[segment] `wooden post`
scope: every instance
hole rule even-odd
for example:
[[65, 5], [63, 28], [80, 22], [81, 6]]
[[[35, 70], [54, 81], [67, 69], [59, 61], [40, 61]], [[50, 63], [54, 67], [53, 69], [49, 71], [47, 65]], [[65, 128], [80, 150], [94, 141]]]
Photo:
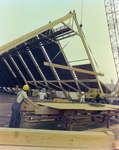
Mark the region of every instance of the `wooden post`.
[[63, 128], [67, 128], [68, 121], [67, 123], [67, 119], [66, 117], [63, 125]]
[[72, 131], [73, 129], [73, 120], [71, 119], [69, 119], [69, 131]]
[[[110, 117], [111, 116], [107, 115], [107, 128], [110, 128]], [[110, 110], [108, 110], [108, 115], [110, 112]]]

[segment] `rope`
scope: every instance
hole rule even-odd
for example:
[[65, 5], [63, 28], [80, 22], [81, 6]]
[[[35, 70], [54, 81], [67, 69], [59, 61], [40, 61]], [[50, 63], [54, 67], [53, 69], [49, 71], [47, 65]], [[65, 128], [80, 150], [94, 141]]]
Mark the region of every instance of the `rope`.
[[[91, 49], [89, 45], [88, 44], [87, 42], [88, 49], [89, 47], [90, 53], [91, 53], [95, 63], [100, 73], [100, 71], [99, 67], [94, 57]], [[83, 35], [85, 39], [86, 42], [86, 38], [82, 30]]]
[[82, 22], [83, 10], [83, 0], [82, 0], [82, 4], [81, 11], [81, 24], [82, 26]]

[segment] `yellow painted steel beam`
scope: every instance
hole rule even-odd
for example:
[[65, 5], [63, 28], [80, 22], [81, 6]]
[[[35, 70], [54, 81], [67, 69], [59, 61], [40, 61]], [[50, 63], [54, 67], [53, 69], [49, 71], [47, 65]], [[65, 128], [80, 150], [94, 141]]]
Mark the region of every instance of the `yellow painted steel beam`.
[[95, 75], [104, 76], [104, 74], [95, 72], [82, 69], [74, 68], [75, 67], [70, 67], [62, 65], [60, 65], [52, 63], [44, 62], [45, 67], [46, 66], [50, 66], [63, 69], [75, 71], [84, 73], [89, 74]]
[[9, 44], [4, 45], [1, 47], [0, 48], [0, 54], [1, 54], [13, 48], [26, 41], [38, 35], [39, 34], [40, 34], [49, 29], [61, 23], [62, 22], [63, 22], [71, 18], [75, 15], [74, 11], [73, 13], [69, 13], [69, 14], [61, 18], [49, 23], [50, 24], [48, 24], [44, 26], [29, 33], [13, 41], [8, 43]]

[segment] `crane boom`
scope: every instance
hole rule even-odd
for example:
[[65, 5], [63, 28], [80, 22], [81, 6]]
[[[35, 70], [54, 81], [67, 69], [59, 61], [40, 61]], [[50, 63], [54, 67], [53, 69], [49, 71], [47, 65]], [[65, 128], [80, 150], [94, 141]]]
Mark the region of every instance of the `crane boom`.
[[117, 75], [117, 77], [118, 81], [117, 81], [116, 85], [113, 90], [114, 91], [116, 90], [119, 82], [119, 1], [117, 0], [104, 0], [105, 9], [107, 20], [108, 28], [110, 39], [111, 47], [114, 60], [115, 67]]

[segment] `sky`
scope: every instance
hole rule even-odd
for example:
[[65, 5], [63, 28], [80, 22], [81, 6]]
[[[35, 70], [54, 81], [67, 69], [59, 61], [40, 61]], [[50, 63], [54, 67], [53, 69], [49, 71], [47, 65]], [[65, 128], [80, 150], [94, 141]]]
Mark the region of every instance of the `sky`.
[[[94, 64], [97, 72], [104, 73], [104, 77], [99, 77], [100, 80], [105, 83], [111, 83], [111, 78], [115, 84], [117, 80], [116, 70], [114, 64], [113, 56], [111, 48], [109, 36], [107, 23], [105, 11], [104, 0], [0, 0], [0, 47], [22, 36], [43, 26], [49, 23], [49, 21], [54, 21], [66, 15], [71, 11], [75, 10], [77, 19], [80, 25], [81, 22], [83, 26], [82, 29], [86, 37], [86, 41], [90, 47], [92, 54], [92, 58], [95, 59], [98, 66]], [[67, 46], [63, 49], [67, 57], [70, 62], [76, 60], [84, 59], [87, 58], [85, 50], [81, 45], [81, 40], [79, 36], [76, 36], [68, 40], [60, 41], [63, 48], [67, 43]], [[71, 65], [75, 65], [72, 62]]]

